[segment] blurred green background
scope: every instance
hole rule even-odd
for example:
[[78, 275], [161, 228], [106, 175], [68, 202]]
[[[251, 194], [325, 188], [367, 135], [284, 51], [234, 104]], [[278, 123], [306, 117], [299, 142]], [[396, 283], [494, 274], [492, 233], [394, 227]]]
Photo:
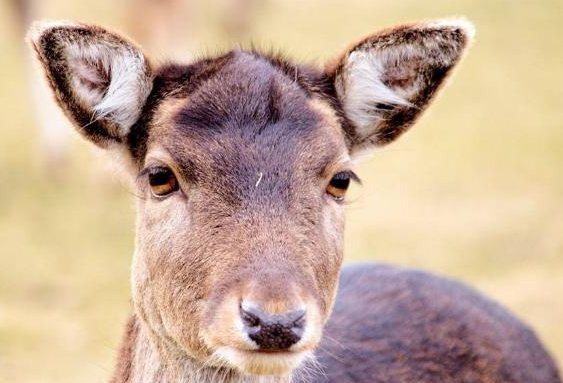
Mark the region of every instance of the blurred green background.
[[[97, 1], [39, 0], [22, 20], [10, 1], [0, 3], [0, 382], [103, 382], [108, 379], [124, 322], [129, 312], [129, 264], [133, 248], [134, 200], [131, 191], [97, 153], [67, 128], [60, 151], [47, 149], [34, 117], [37, 104], [50, 109], [51, 99], [40, 94], [39, 103], [30, 96], [39, 78], [29, 69], [29, 51], [23, 42], [26, 20], [36, 18], [71, 19], [106, 25], [136, 38], [153, 58], [200, 56], [251, 40], [265, 46], [277, 47], [296, 59], [323, 63], [354, 40], [381, 27], [406, 21], [457, 15], [467, 16], [477, 27], [477, 40], [453, 81], [419, 124], [397, 143], [376, 153], [358, 168], [365, 186], [355, 187], [348, 208], [346, 261], [373, 260], [419, 267], [464, 280], [513, 310], [534, 328], [561, 365], [563, 361], [563, 27], [563, 0], [498, 0], [370, 0], [239, 0], [191, 1], [178, 5], [169, 0], [150, 6], [148, 0]], [[45, 125], [60, 125], [60, 116], [56, 116]]]

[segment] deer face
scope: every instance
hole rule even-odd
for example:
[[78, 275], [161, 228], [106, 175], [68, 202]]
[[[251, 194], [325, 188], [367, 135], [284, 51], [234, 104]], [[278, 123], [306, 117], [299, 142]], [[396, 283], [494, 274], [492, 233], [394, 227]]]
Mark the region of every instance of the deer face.
[[[213, 71], [206, 80], [182, 90], [177, 67], [163, 67], [156, 76], [174, 84], [178, 93], [159, 102], [148, 125], [147, 147], [138, 181], [138, 201], [137, 245], [133, 284], [136, 307], [161, 337], [170, 336], [184, 349], [202, 358], [212, 353], [251, 373], [283, 373], [315, 346], [332, 304], [342, 255], [343, 214], [339, 192], [331, 183], [344, 190], [352, 174], [345, 137], [336, 114], [329, 103], [289, 77], [267, 59], [249, 53], [235, 52], [193, 70]], [[257, 354], [265, 362], [254, 363]], [[181, 68], [181, 77], [189, 69]]]
[[130, 166], [138, 197], [137, 230], [132, 282], [135, 311], [163, 358], [181, 355], [204, 363], [226, 365], [248, 375], [283, 375], [290, 372], [309, 356], [319, 341], [334, 300], [342, 258], [343, 198], [350, 181], [357, 180], [350, 159], [360, 150], [390, 142], [407, 129], [426, 106], [459, 58], [470, 38], [471, 28], [462, 21], [405, 25], [369, 37], [353, 46], [324, 70], [292, 64], [256, 53], [236, 51], [189, 65], [169, 65], [153, 68], [135, 45], [99, 27], [76, 24], [40, 25], [30, 37], [59, 103], [84, 136], [103, 148], [116, 149]]

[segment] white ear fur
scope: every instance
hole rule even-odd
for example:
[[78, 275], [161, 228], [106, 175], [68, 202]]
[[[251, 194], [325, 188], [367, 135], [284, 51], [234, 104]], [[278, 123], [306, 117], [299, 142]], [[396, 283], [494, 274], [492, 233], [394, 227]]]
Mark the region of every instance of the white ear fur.
[[342, 95], [343, 107], [347, 117], [355, 123], [358, 129], [356, 133], [362, 137], [367, 136], [375, 125], [384, 117], [377, 111], [384, 107], [407, 106], [411, 105], [403, 91], [399, 89], [394, 89], [384, 84], [383, 79], [387, 59], [384, 52], [355, 51], [350, 53], [344, 70], [346, 74], [338, 79], [336, 85], [338, 91]]
[[[66, 50], [71, 68], [75, 72], [73, 78], [74, 92], [94, 113], [94, 118], [106, 118], [111, 120], [119, 126], [122, 136], [127, 135], [131, 126], [135, 123], [139, 116], [143, 105], [152, 88], [152, 82], [147, 81], [147, 76], [145, 72], [146, 64], [144, 57], [137, 52], [117, 47], [110, 47], [102, 45], [82, 46], [76, 44], [69, 46]], [[103, 85], [96, 87], [90, 87], [84, 83], [97, 84]], [[104, 84], [104, 77], [109, 77], [109, 84]]]
[[[47, 23], [35, 23], [29, 36], [37, 51], [41, 48], [41, 38], [52, 32], [59, 32], [58, 55], [61, 59], [60, 70], [67, 70], [67, 85], [74, 101], [91, 115], [91, 121], [104, 119], [112, 124], [112, 134], [122, 138], [128, 134], [132, 125], [137, 121], [147, 98], [152, 88], [152, 77], [149, 63], [141, 51], [124, 39], [101, 28], [66, 22]], [[56, 94], [62, 90], [55, 90]]]
[[[366, 39], [347, 52], [341, 62], [335, 80], [336, 90], [346, 115], [355, 125], [355, 134], [358, 141], [369, 140], [372, 144], [385, 143], [393, 139], [407, 127], [390, 127], [390, 118], [402, 111], [409, 111], [409, 117], [400, 120], [408, 126], [423, 110], [452, 68], [459, 60], [464, 50], [474, 35], [474, 29], [471, 23], [463, 19], [449, 19], [401, 26], [383, 31]], [[384, 131], [385, 137], [376, 137]]]

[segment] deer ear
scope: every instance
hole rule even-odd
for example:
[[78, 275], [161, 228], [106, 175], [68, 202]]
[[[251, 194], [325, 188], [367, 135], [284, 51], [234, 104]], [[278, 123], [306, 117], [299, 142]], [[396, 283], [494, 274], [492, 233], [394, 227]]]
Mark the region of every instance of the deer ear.
[[346, 116], [353, 124], [352, 132], [347, 132], [351, 139], [352, 151], [376, 145], [384, 145], [394, 140], [414, 123], [431, 101], [454, 66], [458, 63], [474, 32], [473, 26], [466, 20], [446, 20], [400, 26], [382, 31], [365, 39], [348, 50], [337, 60], [327, 68], [327, 72], [334, 82], [336, 92]]
[[112, 143], [124, 142], [133, 124], [138, 120], [153, 83], [150, 65], [144, 55], [135, 45], [123, 38], [100, 27], [82, 24], [57, 22], [57, 23], [35, 23], [29, 34], [29, 40], [41, 64], [58, 103], [82, 135], [102, 147], [106, 147]]

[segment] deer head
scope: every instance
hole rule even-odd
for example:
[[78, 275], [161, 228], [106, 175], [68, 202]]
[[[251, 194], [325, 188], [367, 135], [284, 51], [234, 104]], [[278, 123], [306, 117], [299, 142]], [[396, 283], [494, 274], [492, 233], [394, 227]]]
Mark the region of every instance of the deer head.
[[179, 356], [205, 364], [225, 364], [246, 375], [285, 375], [297, 367], [315, 349], [333, 305], [343, 253], [344, 194], [355, 176], [352, 160], [359, 151], [390, 143], [408, 129], [426, 108], [466, 49], [472, 34], [472, 26], [463, 19], [402, 25], [376, 33], [353, 45], [324, 69], [291, 63], [283, 59], [250, 51], [237, 51], [187, 64], [154, 65], [131, 41], [97, 26], [69, 23], [37, 24], [29, 37], [57, 101], [82, 136], [127, 162], [136, 188], [138, 215], [132, 277], [134, 310], [151, 341], [163, 359]]

